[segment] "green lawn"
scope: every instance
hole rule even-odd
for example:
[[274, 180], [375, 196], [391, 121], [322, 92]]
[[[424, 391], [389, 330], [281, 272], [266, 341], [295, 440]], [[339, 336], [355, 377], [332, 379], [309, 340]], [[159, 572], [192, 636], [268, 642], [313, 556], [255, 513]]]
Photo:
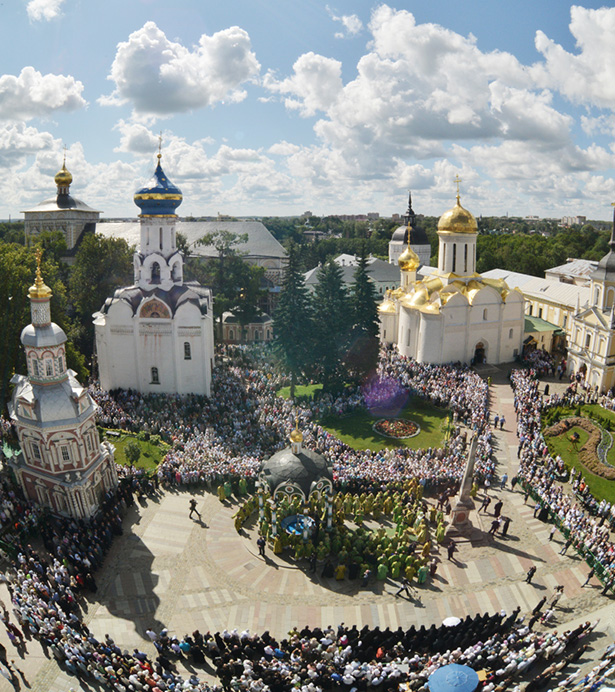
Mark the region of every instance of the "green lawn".
[[[295, 397], [302, 397], [306, 396], [310, 398], [313, 398], [315, 391], [322, 389], [322, 384], [314, 384], [310, 385], [297, 385], [295, 388]], [[287, 399], [290, 397], [290, 386], [279, 388], [279, 390], [276, 393], [277, 396]]]
[[[581, 448], [588, 438], [588, 433], [580, 427], [575, 426], [564, 434], [557, 437], [549, 437], [545, 438], [550, 452], [552, 456], [560, 455], [568, 467], [573, 467], [580, 471], [590, 489], [591, 493], [599, 500], [606, 499], [612, 503], [615, 502], [615, 482], [603, 478], [589, 472], [585, 466], [579, 461], [577, 452], [573, 447], [569, 439], [573, 432], [577, 432], [580, 438], [577, 449]], [[612, 456], [609, 452], [609, 458]], [[571, 415], [575, 415], [572, 411]]]
[[123, 433], [118, 437], [111, 435], [106, 435], [109, 442], [115, 446], [115, 461], [119, 464], [125, 465], [128, 464], [124, 454], [124, 450], [129, 441], [134, 440], [138, 443], [141, 448], [141, 456], [135, 466], [151, 472], [155, 470], [162, 459], [166, 454], [170, 448], [168, 444], [161, 442], [158, 446], [148, 441], [137, 440], [137, 436], [125, 433]]
[[417, 436], [400, 440], [383, 437], [372, 430], [372, 425], [381, 416], [373, 416], [365, 410], [361, 409], [343, 417], [329, 416], [320, 421], [321, 425], [332, 434], [351, 447], [358, 450], [368, 449], [376, 451], [389, 448], [409, 447], [413, 449], [443, 446], [448, 417], [450, 413], [449, 409], [436, 408], [416, 398], [405, 407], [398, 417], [412, 420], [420, 426], [421, 431]]

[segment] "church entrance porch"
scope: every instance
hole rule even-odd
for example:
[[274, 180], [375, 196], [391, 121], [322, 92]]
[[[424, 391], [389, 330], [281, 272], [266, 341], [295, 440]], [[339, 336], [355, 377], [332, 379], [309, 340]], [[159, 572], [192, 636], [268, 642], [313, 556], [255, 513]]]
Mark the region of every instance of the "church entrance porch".
[[476, 344], [473, 358], [472, 359], [472, 365], [481, 364], [486, 363], [486, 348], [485, 344], [481, 341]]

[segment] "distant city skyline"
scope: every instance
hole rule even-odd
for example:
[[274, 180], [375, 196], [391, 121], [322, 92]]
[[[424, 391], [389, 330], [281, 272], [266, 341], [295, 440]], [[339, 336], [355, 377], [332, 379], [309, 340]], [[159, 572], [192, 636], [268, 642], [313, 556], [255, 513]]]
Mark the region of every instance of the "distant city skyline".
[[227, 4], [201, 0], [86, 3], [75, 0], [26, 0], [0, 6], [0, 18], [9, 37], [0, 48], [0, 159], [4, 176], [0, 218], [23, 219], [22, 211], [55, 194], [54, 176], [61, 166], [64, 153], [73, 178], [71, 193], [108, 217], [136, 217], [132, 195], [153, 173], [161, 133], [164, 171], [184, 192], [181, 216], [294, 216], [308, 209], [319, 215], [379, 212], [382, 217], [405, 212], [408, 188], [412, 190], [415, 213], [438, 217], [455, 203], [455, 175], [461, 176], [461, 203], [477, 216], [583, 216], [596, 220], [610, 220], [615, 196], [615, 83], [613, 79], [615, 10], [593, 1], [574, 6], [552, 0], [499, 3], [407, 0], [400, 5], [348, 0], [326, 3], [319, 0], [235, 0]]

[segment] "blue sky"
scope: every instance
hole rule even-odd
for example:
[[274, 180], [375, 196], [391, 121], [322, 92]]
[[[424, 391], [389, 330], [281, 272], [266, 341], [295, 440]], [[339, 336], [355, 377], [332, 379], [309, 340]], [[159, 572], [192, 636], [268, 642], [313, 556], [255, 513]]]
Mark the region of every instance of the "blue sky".
[[577, 214], [608, 220], [615, 197], [613, 136], [615, 129], [615, 8], [591, 2], [572, 6], [556, 0], [467, 0], [464, 4], [447, 0], [391, 2], [295, 0], [177, 0], [173, 3], [154, 0], [16, 0], [0, 4], [0, 19], [7, 39], [0, 47], [0, 163], [4, 172], [4, 193], [0, 199], [0, 218], [21, 218], [20, 212], [55, 194], [53, 177], [61, 165], [64, 148], [73, 179], [72, 194], [108, 216], [137, 216], [131, 195], [152, 175], [161, 131], [165, 172], [185, 193], [180, 214], [283, 215], [303, 213], [404, 213], [408, 189], [412, 189], [415, 212], [440, 215], [454, 203], [454, 176], [460, 174], [462, 203], [476, 215], [502, 214], [558, 217]]

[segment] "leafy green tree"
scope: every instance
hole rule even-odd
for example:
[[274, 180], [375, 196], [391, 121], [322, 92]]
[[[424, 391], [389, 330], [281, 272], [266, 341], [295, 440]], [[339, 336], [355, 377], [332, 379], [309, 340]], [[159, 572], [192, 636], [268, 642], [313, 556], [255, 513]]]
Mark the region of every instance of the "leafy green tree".
[[78, 326], [75, 330], [75, 336], [83, 353], [90, 359], [93, 352], [94, 334], [92, 323], [92, 315], [99, 310], [107, 298], [113, 295], [116, 288], [131, 285], [133, 278], [132, 250], [124, 239], [107, 238], [100, 234], [90, 234], [83, 238], [75, 257], [75, 262], [70, 272], [69, 285], [69, 293]]
[[231, 310], [237, 299], [245, 275], [244, 264], [241, 258], [241, 250], [238, 246], [246, 243], [248, 239], [248, 234], [237, 234], [223, 229], [204, 235], [198, 242], [202, 245], [213, 246], [217, 256], [206, 263], [206, 273], [204, 283], [212, 288], [214, 295], [214, 315], [218, 320], [218, 339], [222, 341], [222, 320], [224, 312]]
[[337, 389], [342, 385], [346, 375], [343, 362], [347, 349], [350, 329], [352, 325], [352, 318], [350, 302], [346, 289], [343, 283], [341, 268], [332, 259], [320, 268], [317, 276], [318, 280], [313, 295], [314, 326], [313, 359], [323, 384], [323, 390], [330, 391]]
[[124, 448], [124, 455], [127, 461], [131, 464], [136, 465], [139, 460], [141, 456], [141, 448], [138, 442], [133, 439], [126, 444]]
[[352, 324], [350, 344], [345, 360], [349, 375], [359, 382], [363, 380], [376, 369], [379, 347], [379, 326], [378, 307], [376, 290], [373, 281], [369, 278], [367, 258], [364, 245], [355, 272], [350, 298], [352, 313]]
[[65, 237], [62, 232], [57, 230], [53, 231], [46, 230], [41, 232], [32, 242], [32, 246], [40, 246], [45, 257], [54, 261], [62, 268], [67, 268], [67, 266], [59, 264], [67, 251], [67, 246]]
[[239, 277], [240, 282], [240, 286], [235, 296], [234, 304], [231, 305], [231, 311], [238, 321], [240, 325], [240, 341], [247, 325], [263, 313], [259, 305], [267, 292], [261, 287], [265, 272], [265, 268], [260, 266], [250, 265], [241, 261], [243, 278]]
[[[10, 380], [14, 373], [26, 374], [27, 370], [24, 351], [20, 342], [21, 330], [31, 322], [30, 303], [28, 296], [28, 289], [35, 281], [36, 262], [33, 249], [10, 243], [0, 243], [0, 275], [4, 278], [0, 283], [0, 332], [2, 336], [0, 343], [0, 407], [4, 408], [10, 392]], [[70, 340], [72, 325], [66, 314], [67, 302], [66, 291], [58, 264], [44, 255], [42, 261], [41, 269], [43, 278], [52, 291], [51, 306], [51, 318], [65, 331], [69, 339], [66, 345], [67, 366], [74, 369], [82, 382], [88, 375], [83, 356]]]
[[295, 244], [291, 243], [288, 248], [288, 262], [281, 291], [273, 318], [274, 336], [274, 351], [283, 368], [291, 376], [290, 397], [294, 398], [297, 379], [308, 367], [311, 361], [312, 353], [311, 345], [312, 339], [312, 316], [310, 300], [305, 285], [303, 272], [298, 260], [298, 252]]

